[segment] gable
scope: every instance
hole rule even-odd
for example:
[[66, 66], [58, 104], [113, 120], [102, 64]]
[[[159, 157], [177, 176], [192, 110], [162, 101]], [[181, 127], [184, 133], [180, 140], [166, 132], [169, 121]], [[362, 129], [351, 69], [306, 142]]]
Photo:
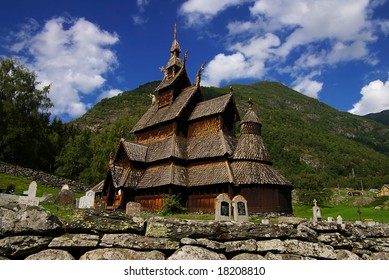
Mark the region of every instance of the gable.
[[170, 104], [159, 109], [158, 102], [152, 105], [149, 109], [141, 118], [138, 122], [133, 128], [131, 132], [133, 133], [137, 133], [153, 126], [161, 124], [165, 122], [171, 121], [181, 116], [185, 110], [190, 101], [197, 93], [199, 89], [197, 86], [190, 86], [192, 87], [185, 88], [177, 97], [172, 104]]

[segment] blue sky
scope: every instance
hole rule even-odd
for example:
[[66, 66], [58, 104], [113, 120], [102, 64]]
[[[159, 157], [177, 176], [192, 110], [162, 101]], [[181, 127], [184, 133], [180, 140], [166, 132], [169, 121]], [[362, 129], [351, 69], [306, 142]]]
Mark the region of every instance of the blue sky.
[[43, 84], [52, 83], [50, 96], [54, 104], [51, 113], [67, 121], [80, 116], [103, 97], [109, 97], [151, 81], [163, 79], [159, 68], [167, 63], [173, 36], [174, 22], [178, 24], [178, 41], [183, 52], [188, 51], [187, 70], [193, 82], [202, 63], [206, 63], [201, 85], [223, 86], [235, 83], [251, 83], [263, 80], [277, 81], [341, 110], [360, 115], [389, 109], [389, 0], [174, 0], [75, 0], [14, 0], [4, 2], [0, 11], [0, 57], [16, 57], [19, 61], [38, 74], [38, 79]]

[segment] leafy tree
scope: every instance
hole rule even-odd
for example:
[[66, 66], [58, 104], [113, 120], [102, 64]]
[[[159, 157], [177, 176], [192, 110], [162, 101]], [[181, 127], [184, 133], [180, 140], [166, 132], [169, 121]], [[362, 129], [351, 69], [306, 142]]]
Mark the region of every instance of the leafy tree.
[[332, 196], [332, 189], [326, 188], [324, 186], [323, 180], [323, 176], [319, 176], [313, 173], [304, 173], [300, 178], [300, 179], [296, 185], [298, 197], [300, 202], [308, 205], [312, 204], [313, 200], [316, 199], [320, 205], [329, 201]]
[[48, 111], [52, 105], [48, 96], [50, 86], [45, 86], [41, 89], [38, 88], [39, 83], [36, 78], [36, 74], [30, 71], [15, 60], [7, 58], [0, 60], [0, 160], [9, 162], [38, 169], [45, 169], [47, 162], [40, 156], [47, 151], [49, 143], [48, 138], [49, 132], [49, 119], [50, 115]]
[[79, 180], [85, 170], [87, 170], [91, 163], [92, 156], [92, 152], [89, 144], [91, 135], [89, 131], [83, 131], [73, 137], [69, 141], [65, 146], [61, 153], [56, 159], [56, 164], [58, 167], [55, 172], [57, 175], [61, 176], [66, 177], [73, 180]]

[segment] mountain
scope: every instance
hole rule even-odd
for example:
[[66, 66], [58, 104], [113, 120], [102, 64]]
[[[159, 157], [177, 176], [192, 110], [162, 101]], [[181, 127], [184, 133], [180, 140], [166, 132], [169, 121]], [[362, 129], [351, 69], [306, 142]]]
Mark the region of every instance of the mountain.
[[[357, 188], [361, 186], [378, 188], [383, 183], [389, 181], [389, 126], [366, 118], [339, 111], [315, 99], [308, 97], [277, 82], [264, 81], [248, 85], [232, 84], [234, 96], [241, 118], [248, 108], [247, 102], [250, 96], [254, 103], [254, 108], [260, 117], [263, 125], [262, 134], [276, 168], [296, 185], [308, 174], [316, 174], [326, 185], [334, 187], [338, 185]], [[117, 122], [125, 120], [125, 131], [120, 134], [129, 138], [129, 132], [134, 124], [138, 121], [151, 104], [151, 98], [149, 94], [153, 92], [159, 82], [155, 81], [144, 85], [115, 97], [102, 100], [83, 116], [72, 122], [78, 126], [100, 132], [114, 126]], [[202, 92], [206, 100], [230, 92], [229, 87], [220, 88], [212, 87], [202, 87]]]
[[384, 110], [384, 111], [377, 113], [371, 113], [364, 116], [362, 117], [377, 121], [378, 122], [383, 123], [381, 124], [389, 125], [389, 110]]

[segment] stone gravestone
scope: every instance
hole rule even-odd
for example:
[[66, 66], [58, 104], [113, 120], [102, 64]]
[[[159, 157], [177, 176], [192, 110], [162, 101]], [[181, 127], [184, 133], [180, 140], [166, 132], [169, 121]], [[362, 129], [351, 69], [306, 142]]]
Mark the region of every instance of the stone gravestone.
[[29, 186], [28, 190], [23, 192], [23, 194], [28, 196], [29, 197], [36, 197], [37, 185], [36, 181], [32, 181]]
[[59, 206], [65, 208], [69, 208], [67, 207], [73, 208], [75, 204], [75, 197], [74, 193], [70, 190], [66, 189], [62, 189], [57, 195], [55, 199], [55, 204]]
[[95, 194], [93, 191], [90, 190], [86, 192], [86, 195], [81, 197], [80, 199], [78, 208], [86, 209], [93, 208], [94, 208], [94, 204]]
[[126, 205], [126, 214], [131, 217], [136, 216], [134, 217], [138, 217], [140, 216], [141, 208], [141, 204], [136, 202], [128, 202]]
[[37, 189], [37, 185], [36, 181], [32, 181], [29, 186], [28, 190], [23, 192], [24, 196], [19, 196], [18, 199], [18, 203], [33, 206], [38, 206], [40, 200], [36, 196]]
[[242, 196], [240, 195], [236, 195], [232, 200], [233, 217], [236, 222], [248, 222], [249, 219], [248, 216], [247, 200]]
[[61, 190], [70, 190], [69, 186], [66, 184], [62, 186]]
[[314, 205], [312, 209], [313, 209], [313, 222], [320, 222], [322, 219], [320, 209], [321, 208], [317, 206], [317, 200], [315, 199], [313, 200], [314, 204]]
[[341, 216], [339, 214], [337, 217], [337, 224], [342, 225], [343, 224], [343, 220]]
[[231, 201], [228, 195], [224, 193], [221, 194], [220, 194], [216, 197], [215, 206], [215, 221], [229, 221], [231, 216]]

